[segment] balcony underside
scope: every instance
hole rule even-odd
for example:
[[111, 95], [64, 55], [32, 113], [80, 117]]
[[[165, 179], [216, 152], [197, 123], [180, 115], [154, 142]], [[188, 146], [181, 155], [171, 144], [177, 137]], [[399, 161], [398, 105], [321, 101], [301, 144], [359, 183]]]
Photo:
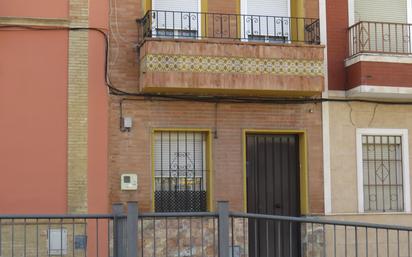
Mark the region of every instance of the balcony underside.
[[140, 48], [140, 92], [161, 93], [216, 94], [235, 95], [261, 95], [306, 96], [318, 95], [322, 92], [324, 80], [323, 67], [323, 47], [316, 45], [294, 44], [274, 44], [239, 42], [222, 42], [200, 40], [166, 39], [151, 38], [144, 41]]

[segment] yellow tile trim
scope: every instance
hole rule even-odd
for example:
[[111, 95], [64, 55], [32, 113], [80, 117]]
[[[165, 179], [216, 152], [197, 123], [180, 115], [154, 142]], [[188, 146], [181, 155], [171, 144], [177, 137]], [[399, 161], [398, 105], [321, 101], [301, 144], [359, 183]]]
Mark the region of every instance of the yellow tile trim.
[[294, 134], [299, 136], [299, 148], [300, 170], [300, 214], [302, 215], [309, 214], [308, 184], [307, 151], [307, 134], [306, 130], [272, 130], [250, 129], [243, 129], [242, 132], [243, 163], [243, 197], [244, 211], [247, 212], [247, 191], [246, 168], [246, 138], [247, 134], [252, 134], [256, 133], [263, 134]]
[[147, 54], [142, 59], [141, 68], [142, 72], [188, 72], [211, 73], [234, 73], [258, 75], [266, 74], [277, 75], [315, 76], [324, 76], [323, 64], [323, 60], [289, 59], [265, 58], [226, 57], [220, 56], [201, 56], [181, 55]]
[[213, 198], [214, 194], [213, 189], [214, 191], [213, 182], [213, 170], [212, 147], [212, 130], [205, 128], [153, 128], [151, 132], [151, 144], [150, 142], [151, 150], [151, 160], [152, 182], [152, 211], [155, 211], [155, 184], [154, 153], [155, 133], [158, 132], [205, 132], [207, 137], [206, 140], [206, 158], [207, 162], [206, 165], [208, 172], [206, 175], [207, 204], [208, 211], [214, 211]]
[[67, 19], [47, 18], [27, 17], [0, 17], [0, 25], [10, 25], [31, 26], [40, 26], [44, 27], [48, 26], [53, 27], [69, 27], [69, 20]]

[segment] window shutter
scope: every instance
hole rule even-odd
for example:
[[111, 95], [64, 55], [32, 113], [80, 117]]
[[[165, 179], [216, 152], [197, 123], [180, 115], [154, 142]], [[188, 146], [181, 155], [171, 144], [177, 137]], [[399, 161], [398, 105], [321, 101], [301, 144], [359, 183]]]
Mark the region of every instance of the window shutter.
[[206, 143], [206, 137], [203, 133], [195, 132], [157, 132], [155, 135], [154, 154], [155, 168], [155, 177], [168, 177], [170, 176], [175, 177], [177, 176], [182, 177], [188, 176], [189, 177], [202, 177], [206, 166], [206, 155], [205, 151]]
[[289, 12], [290, 14], [289, 0], [242, 0], [246, 1], [247, 15], [242, 21], [245, 27], [245, 32], [249, 39], [256, 40], [277, 40], [284, 41], [289, 39], [290, 23]]
[[198, 0], [172, 0], [174, 1], [166, 0], [153, 0], [152, 4], [153, 10], [164, 11], [173, 11], [194, 12], [199, 12], [199, 9]]
[[[190, 32], [195, 34], [199, 33], [198, 28], [200, 27], [201, 17], [199, 14], [200, 11], [199, 0], [153, 0], [152, 5], [152, 9], [155, 11], [153, 17], [154, 31], [152, 32], [156, 35], [158, 34], [161, 36], [179, 36], [179, 32], [175, 35], [176, 31], [186, 31], [190, 36]], [[161, 33], [157, 33], [156, 29], [161, 30], [168, 30]]]
[[407, 23], [407, 0], [355, 0], [355, 22], [362, 21], [390, 22], [399, 23]]
[[273, 16], [288, 17], [289, 15], [289, 0], [247, 0], [247, 9], [248, 15], [256, 15]]

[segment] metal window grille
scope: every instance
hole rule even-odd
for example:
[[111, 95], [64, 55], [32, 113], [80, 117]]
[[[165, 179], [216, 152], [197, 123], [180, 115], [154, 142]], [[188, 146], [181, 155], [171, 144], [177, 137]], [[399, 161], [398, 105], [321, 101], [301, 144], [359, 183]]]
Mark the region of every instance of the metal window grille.
[[369, 212], [404, 211], [404, 201], [403, 197], [404, 193], [403, 184], [402, 140], [401, 136], [379, 136], [364, 135], [362, 138], [363, 162], [364, 210]]
[[154, 157], [155, 173], [155, 210], [158, 212], [183, 212], [206, 211], [206, 177], [207, 173], [206, 152], [206, 143], [207, 135], [203, 132], [183, 132], [162, 131], [155, 133]]

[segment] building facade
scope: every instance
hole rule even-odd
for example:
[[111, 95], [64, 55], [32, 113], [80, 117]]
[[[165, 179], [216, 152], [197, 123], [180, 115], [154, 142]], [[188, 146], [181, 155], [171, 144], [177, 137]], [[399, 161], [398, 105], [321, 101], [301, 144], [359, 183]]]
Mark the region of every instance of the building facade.
[[108, 97], [104, 77], [104, 53], [105, 41], [101, 33], [88, 29], [89, 26], [108, 30], [108, 5], [99, 1], [85, 1], [79, 0], [55, 1], [44, 0], [35, 2], [19, 1], [1, 1], [0, 6], [0, 89], [0, 142], [0, 168], [1, 172], [0, 187], [0, 214], [31, 213], [92, 213], [109, 211], [107, 164], [107, 132], [108, 122], [107, 107]]
[[[232, 210], [297, 215], [324, 214], [322, 139], [322, 104], [300, 101], [312, 97], [320, 97], [324, 87], [324, 47], [320, 41], [319, 2], [315, 0], [294, 1], [235, 0], [231, 1], [193, 0], [170, 1], [160, 0], [145, 1], [129, 0], [118, 0], [113, 2], [110, 20], [110, 79], [118, 94], [110, 97], [109, 140], [110, 201], [115, 202], [137, 201], [142, 211], [202, 211], [213, 210], [217, 200], [228, 200]], [[137, 190], [121, 190], [121, 184], [137, 179]]]
[[343, 102], [330, 102], [324, 105], [324, 126], [328, 128], [324, 135], [325, 144], [329, 148], [325, 155], [325, 212], [339, 218], [384, 223], [410, 224], [410, 170], [409, 135], [411, 127], [410, 106], [402, 103], [410, 100], [411, 72], [411, 21], [412, 6], [410, 1], [382, 1], [351, 0], [347, 1], [327, 1], [328, 63], [328, 97], [343, 100]]

